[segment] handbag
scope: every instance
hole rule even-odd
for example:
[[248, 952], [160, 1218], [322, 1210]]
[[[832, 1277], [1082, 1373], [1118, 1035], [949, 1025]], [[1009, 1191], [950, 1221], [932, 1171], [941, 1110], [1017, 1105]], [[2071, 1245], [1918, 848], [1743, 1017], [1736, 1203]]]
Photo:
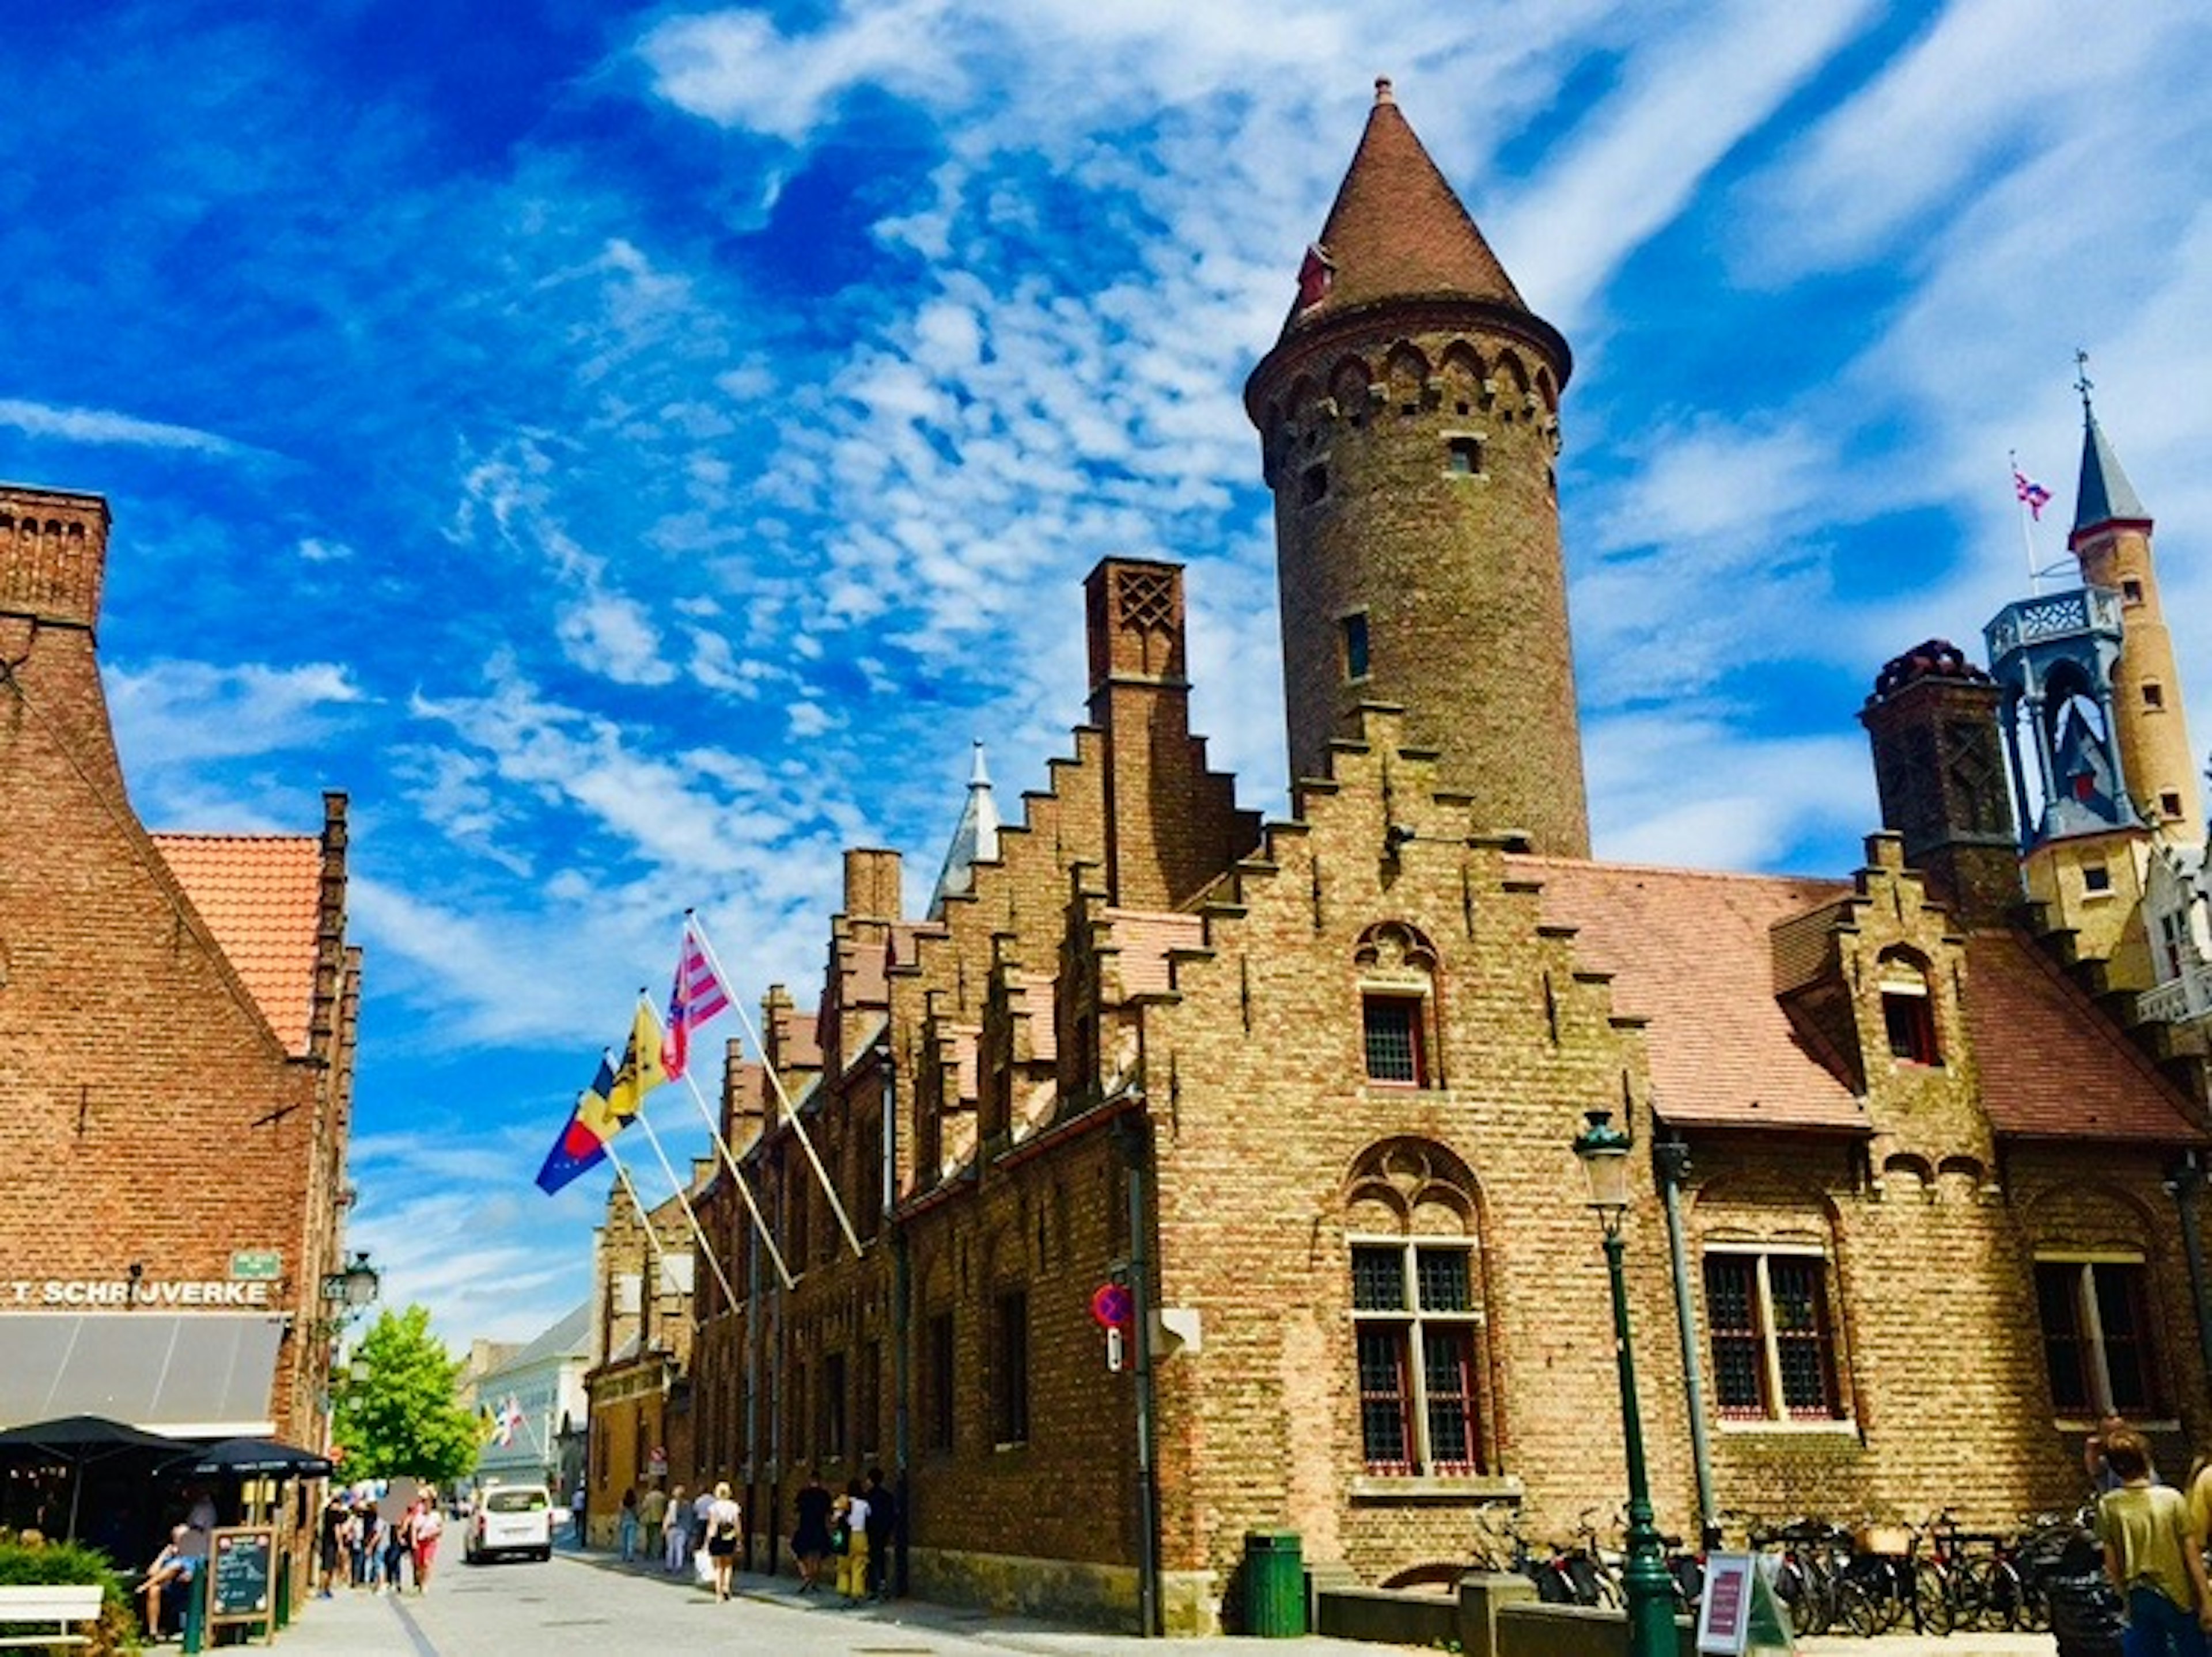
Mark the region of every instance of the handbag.
[[830, 1550], [832, 1554], [842, 1556], [849, 1553], [851, 1536], [849, 1522], [841, 1517], [832, 1527], [830, 1539]]

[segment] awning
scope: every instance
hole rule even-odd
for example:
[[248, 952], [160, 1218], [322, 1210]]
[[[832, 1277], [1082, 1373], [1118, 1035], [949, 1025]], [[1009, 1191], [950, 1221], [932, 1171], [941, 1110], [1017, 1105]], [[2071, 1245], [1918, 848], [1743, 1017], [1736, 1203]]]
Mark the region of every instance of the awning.
[[0, 1313], [0, 1427], [78, 1413], [106, 1417], [176, 1437], [208, 1438], [271, 1435], [276, 1429], [270, 1411], [275, 1363], [285, 1323], [264, 1312], [175, 1314], [143, 1310], [86, 1313]]

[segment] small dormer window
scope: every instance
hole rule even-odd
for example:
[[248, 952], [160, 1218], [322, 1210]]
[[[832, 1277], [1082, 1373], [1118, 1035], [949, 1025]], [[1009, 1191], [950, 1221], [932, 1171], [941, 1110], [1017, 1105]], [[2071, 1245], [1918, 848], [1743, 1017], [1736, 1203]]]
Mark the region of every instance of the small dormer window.
[[1886, 1034], [1892, 1058], [1902, 1063], [1932, 1067], [1941, 1064], [1934, 1006], [1926, 972], [1915, 959], [1902, 954], [1886, 955], [1881, 964], [1880, 985]]
[[2108, 894], [2112, 889], [2110, 869], [2103, 864], [2087, 864], [2081, 869], [2084, 890], [2087, 894], [2094, 895]]

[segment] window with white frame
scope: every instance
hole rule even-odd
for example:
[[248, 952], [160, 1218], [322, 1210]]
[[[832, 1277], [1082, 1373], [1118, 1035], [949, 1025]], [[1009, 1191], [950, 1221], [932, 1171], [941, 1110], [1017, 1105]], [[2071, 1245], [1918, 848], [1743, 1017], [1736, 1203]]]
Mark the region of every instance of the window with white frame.
[[1352, 1307], [1364, 1461], [1370, 1473], [1469, 1475], [1483, 1472], [1477, 1379], [1477, 1351], [1481, 1315], [1477, 1303], [1473, 1245], [1465, 1241], [1392, 1240], [1354, 1241], [1351, 1249]]
[[1703, 1259], [1706, 1316], [1716, 1403], [1723, 1418], [1740, 1420], [1832, 1420], [1842, 1417], [1827, 1291], [1827, 1261], [1819, 1249], [1709, 1248]]
[[2166, 1414], [2151, 1334], [2148, 1269], [2141, 1256], [2073, 1257], [2039, 1255], [2034, 1264], [2039, 1313], [2054, 1409], [2061, 1417], [2088, 1419], [2111, 1414], [2155, 1418]]

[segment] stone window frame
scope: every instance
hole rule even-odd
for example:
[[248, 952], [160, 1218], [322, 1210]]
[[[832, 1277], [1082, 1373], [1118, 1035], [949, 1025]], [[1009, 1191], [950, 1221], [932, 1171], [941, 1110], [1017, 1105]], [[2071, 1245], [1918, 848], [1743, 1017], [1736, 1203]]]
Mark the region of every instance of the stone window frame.
[[1372, 676], [1371, 634], [1368, 610], [1364, 607], [1340, 613], [1338, 619], [1339, 655], [1343, 682], [1350, 685], [1364, 683]]
[[[2171, 1405], [2159, 1326], [2154, 1269], [2147, 1250], [2133, 1247], [2081, 1247], [2054, 1245], [2036, 1247], [2031, 1262], [2037, 1313], [2037, 1331], [2055, 1424], [2069, 1429], [2084, 1428], [2106, 1415], [2118, 1412], [2139, 1425], [2161, 1429], [2179, 1425]], [[2115, 1399], [2111, 1367], [2112, 1346], [2105, 1327], [2106, 1310], [2094, 1287], [2100, 1266], [2112, 1274], [2131, 1273], [2130, 1309], [2137, 1326], [2134, 1338], [2141, 1352], [2142, 1394], [2125, 1399]], [[2078, 1325], [2062, 1337], [2080, 1343], [2085, 1361], [2084, 1396], [2062, 1399], [2052, 1363], [2054, 1333], [2046, 1320], [2045, 1274], [2063, 1268], [2075, 1269], [2072, 1310]]]
[[[1372, 923], [1363, 931], [1354, 951], [1353, 964], [1358, 1011], [1362, 1082], [1367, 1087], [1394, 1094], [1429, 1090], [1443, 1086], [1437, 1003], [1441, 960], [1434, 945], [1420, 930], [1402, 920], [1389, 919]], [[1402, 1005], [1410, 1010], [1407, 1029], [1410, 1040], [1412, 1078], [1375, 1074], [1370, 1015], [1374, 1009]]]
[[[1358, 1407], [1362, 1469], [1370, 1478], [1480, 1478], [1488, 1470], [1490, 1435], [1482, 1405], [1483, 1337], [1487, 1320], [1482, 1290], [1480, 1242], [1476, 1237], [1348, 1233], [1346, 1239], [1350, 1274], [1354, 1387]], [[1370, 1393], [1364, 1376], [1366, 1340], [1383, 1331], [1395, 1337], [1394, 1393], [1401, 1423], [1403, 1457], [1376, 1459], [1368, 1432], [1367, 1410]], [[1439, 1455], [1431, 1387], [1431, 1343], [1448, 1338], [1461, 1347], [1463, 1456]], [[1422, 1256], [1457, 1255], [1464, 1263], [1467, 1305], [1462, 1308], [1428, 1307], [1423, 1301]], [[1359, 1263], [1361, 1254], [1395, 1254], [1399, 1269], [1400, 1302], [1395, 1306], [1361, 1305]]]
[[[1718, 1233], [1700, 1241], [1698, 1284], [1705, 1330], [1705, 1356], [1711, 1377], [1712, 1408], [1723, 1429], [1775, 1430], [1780, 1429], [1844, 1430], [1854, 1429], [1852, 1403], [1847, 1388], [1839, 1293], [1832, 1253], [1824, 1242]], [[1759, 1348], [1757, 1406], [1729, 1404], [1722, 1395], [1723, 1373], [1717, 1343], [1724, 1338], [1717, 1327], [1711, 1308], [1713, 1266], [1720, 1259], [1751, 1262], [1753, 1334]], [[1816, 1262], [1817, 1329], [1809, 1336], [1819, 1354], [1821, 1398], [1817, 1404], [1792, 1405], [1788, 1399], [1788, 1376], [1782, 1361], [1784, 1341], [1798, 1338], [1797, 1333], [1777, 1328], [1771, 1263], [1778, 1259]]]
[[1889, 1057], [1894, 1064], [1932, 1070], [1944, 1068], [1945, 1061], [1932, 972], [1925, 958], [1915, 950], [1896, 945], [1881, 952], [1876, 962], [1876, 979]]

